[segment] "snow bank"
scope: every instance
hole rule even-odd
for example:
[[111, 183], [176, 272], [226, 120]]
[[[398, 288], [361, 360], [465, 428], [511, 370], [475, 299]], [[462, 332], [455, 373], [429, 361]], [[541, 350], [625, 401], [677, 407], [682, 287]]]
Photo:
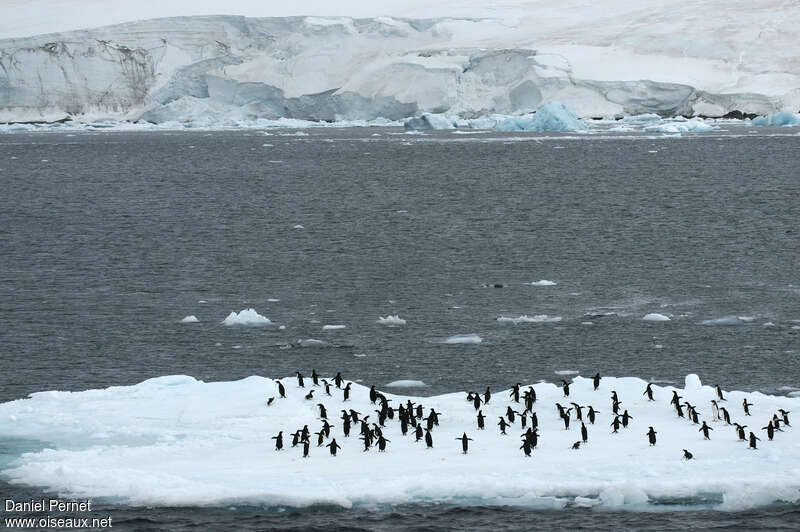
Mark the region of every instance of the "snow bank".
[[253, 308], [243, 310], [238, 313], [232, 312], [224, 319], [222, 323], [227, 326], [260, 326], [271, 325], [273, 322], [267, 318], [261, 315]]
[[479, 344], [483, 341], [481, 337], [477, 334], [470, 334], [454, 335], [449, 337], [443, 340], [442, 343], [447, 344]]
[[754, 118], [751, 124], [758, 126], [791, 126], [800, 125], [800, 114], [796, 114], [789, 111], [783, 111], [776, 113]]
[[508, 317], [502, 316], [497, 318], [498, 323], [503, 324], [510, 324], [517, 325], [523, 323], [553, 323], [562, 321], [562, 317], [558, 316], [540, 315], [529, 316], [525, 315], [522, 315], [518, 317]]
[[[487, 505], [520, 505], [567, 509], [573, 506], [684, 511], [685, 505], [650, 505], [659, 501], [680, 499], [706, 507], [722, 499], [726, 509], [783, 501], [797, 502], [800, 497], [800, 450], [794, 428], [787, 428], [770, 442], [763, 434], [755, 452], [737, 439], [734, 429], [717, 422], [708, 442], [689, 420], [677, 417], [669, 403], [673, 390], [695, 406], [702, 419], [710, 422], [714, 388], [701, 385], [697, 376], [687, 376], [685, 389], [654, 385], [654, 403], [642, 395], [647, 382], [634, 377], [603, 377], [596, 392], [590, 379], [574, 377], [568, 400], [599, 409], [596, 424], [588, 424], [588, 442], [575, 451], [569, 449], [580, 437], [580, 424], [574, 420], [566, 431], [553, 403], [566, 403], [561, 387], [550, 383], [522, 384], [536, 389], [540, 439], [530, 458], [521, 454], [519, 420], [501, 436], [495, 423], [511, 403], [508, 390], [496, 389], [491, 404], [482, 406], [488, 429], [476, 430], [475, 410], [462, 392], [423, 398], [386, 394], [394, 407], [409, 400], [442, 413], [439, 426], [433, 429], [433, 449], [401, 434], [397, 416], [382, 431], [390, 441], [386, 452], [364, 451], [355, 425], [349, 438], [344, 437], [338, 411], [343, 408], [372, 412], [368, 387], [353, 383], [349, 402], [343, 403], [340, 389], [328, 397], [308, 379], [301, 389], [294, 378], [282, 379], [288, 398], [280, 399], [274, 379], [255, 376], [232, 382], [203, 382], [185, 375], [158, 377], [135, 385], [79, 392], [39, 392], [25, 399], [0, 404], [0, 439], [16, 439], [1, 473], [9, 482], [52, 491], [66, 498], [107, 498], [137, 506], [258, 504], [269, 508], [321, 504], [341, 506], [468, 500]], [[726, 390], [727, 406], [734, 420], [758, 428], [779, 409], [800, 412], [800, 399]], [[313, 433], [321, 428], [317, 401], [326, 405], [333, 426], [331, 434], [342, 448], [335, 458], [313, 438], [309, 458], [302, 458], [301, 446], [291, 448], [291, 433], [307, 425]], [[608, 397], [613, 389], [633, 417], [628, 428], [612, 435]], [[271, 437], [283, 430], [285, 449], [276, 453]], [[466, 456], [455, 438], [465, 432], [472, 440]], [[650, 425], [657, 431], [657, 445], [650, 446], [645, 435]], [[752, 404], [752, 418], [745, 418], [740, 406], [744, 398]], [[682, 459], [684, 447], [695, 455], [689, 463]], [[303, 399], [310, 389], [317, 389], [314, 400]], [[308, 375], [311, 368], [297, 368]]]
[[181, 323], [198, 323], [199, 321], [197, 317], [193, 315], [189, 315], [180, 320]]
[[406, 325], [406, 320], [399, 317], [399, 315], [389, 315], [385, 317], [378, 317], [377, 323], [388, 326], [395, 326]]
[[385, 387], [402, 388], [414, 388], [425, 387], [427, 386], [423, 381], [419, 380], [397, 380], [386, 384]]
[[671, 321], [669, 317], [665, 315], [657, 313], [647, 313], [642, 319], [643, 321], [660, 322]]

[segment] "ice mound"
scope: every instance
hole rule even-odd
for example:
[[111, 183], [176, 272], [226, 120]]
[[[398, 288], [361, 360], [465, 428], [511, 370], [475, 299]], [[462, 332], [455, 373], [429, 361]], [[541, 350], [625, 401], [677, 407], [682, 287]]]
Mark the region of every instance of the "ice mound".
[[559, 322], [563, 319], [559, 316], [539, 315], [530, 316], [522, 315], [518, 317], [510, 317], [502, 316], [497, 318], [498, 323], [505, 324], [510, 324], [517, 325], [523, 323], [552, 323]]
[[553, 286], [557, 284], [556, 282], [548, 280], [538, 280], [540, 281], [531, 282], [530, 285], [539, 287], [546, 286]]
[[684, 390], [689, 391], [693, 391], [700, 390], [702, 386], [701, 380], [697, 374], [688, 374], [685, 378], [684, 386]]
[[198, 323], [199, 321], [197, 317], [193, 315], [189, 315], [180, 320], [180, 323]]
[[753, 320], [749, 317], [742, 317], [730, 315], [718, 318], [704, 320], [699, 323], [702, 325], [712, 325], [731, 326], [744, 324]]
[[758, 126], [791, 126], [800, 125], [800, 114], [796, 114], [789, 111], [781, 111], [781, 112], [770, 114], [766, 116], [760, 116], [753, 119], [752, 124]]
[[325, 331], [336, 330], [341, 330], [346, 328], [346, 325], [324, 325], [321, 329]]
[[535, 114], [516, 117], [510, 117], [498, 122], [494, 128], [500, 131], [581, 131], [587, 129], [587, 125], [579, 119], [573, 109], [564, 104], [554, 101], [550, 101], [540, 108]]
[[419, 380], [397, 380], [386, 384], [385, 387], [402, 388], [418, 388], [427, 386], [423, 381]]
[[669, 317], [665, 315], [657, 313], [648, 313], [641, 319], [644, 321], [660, 322], [671, 321]]
[[406, 325], [406, 320], [399, 317], [399, 315], [389, 315], [385, 317], [379, 317], [377, 321], [380, 325], [395, 326]]
[[272, 324], [273, 322], [267, 318], [261, 315], [253, 308], [243, 310], [238, 313], [232, 312], [224, 319], [222, 323], [227, 326], [263, 326]]
[[[761, 430], [756, 452], [737, 440], [733, 427], [714, 422], [710, 442], [687, 419], [677, 417], [669, 403], [674, 390], [697, 408], [702, 419], [710, 421], [715, 390], [689, 375], [684, 389], [653, 384], [654, 402], [642, 395], [647, 381], [631, 377], [603, 377], [596, 392], [590, 378], [574, 377], [568, 400], [600, 410], [595, 425], [587, 423], [588, 442], [575, 451], [569, 449], [581, 436], [575, 419], [567, 431], [553, 404], [565, 401], [561, 387], [550, 383], [522, 383], [536, 390], [540, 438], [529, 459], [520, 451], [519, 420], [501, 436], [495, 423], [508, 407], [521, 408], [509, 398], [509, 390], [496, 389], [491, 403], [482, 407], [488, 430], [477, 430], [474, 407], [461, 392], [422, 398], [385, 393], [393, 407], [410, 400], [441, 412], [440, 423], [432, 432], [434, 447], [428, 450], [411, 435], [402, 436], [397, 418], [387, 421], [383, 432], [390, 441], [386, 452], [364, 451], [355, 425], [349, 438], [343, 436], [340, 420], [332, 419], [332, 436], [342, 448], [335, 458], [313, 438], [308, 459], [302, 458], [301, 446], [291, 448], [291, 433], [307, 425], [313, 433], [322, 427], [316, 402], [324, 403], [331, 418], [344, 408], [366, 413], [374, 410], [367, 387], [353, 382], [348, 403], [337, 388], [329, 398], [308, 379], [300, 389], [294, 377], [282, 379], [287, 398], [279, 398], [275, 380], [255, 375], [235, 382], [203, 382], [187, 376], [162, 376], [135, 385], [76, 392], [39, 392], [25, 399], [0, 404], [0, 438], [47, 442], [45, 449], [31, 442], [4, 459], [1, 473], [10, 483], [37, 487], [70, 498], [109, 498], [134, 506], [227, 506], [240, 503], [270, 507], [322, 504], [342, 506], [471, 499], [481, 504], [525, 505], [533, 507], [570, 508], [572, 503], [606, 508], [684, 510], [686, 505], [650, 505], [654, 502], [679, 498], [708, 506], [708, 499], [722, 500], [728, 510], [754, 502], [765, 505], [778, 501], [797, 502], [800, 497], [800, 448], [794, 428], [788, 427], [769, 442]], [[800, 399], [726, 390], [727, 406], [734, 420], [758, 427], [780, 408], [800, 412]], [[608, 396], [613, 389], [633, 417], [628, 428], [612, 435]], [[456, 438], [464, 432], [473, 440], [465, 456]], [[271, 438], [283, 430], [285, 449], [276, 453]], [[650, 447], [645, 434], [650, 425], [658, 432], [657, 444]], [[752, 418], [744, 418], [740, 405], [745, 398], [751, 403]], [[681, 460], [684, 448], [695, 454], [692, 462]], [[317, 390], [313, 401], [304, 398], [311, 389]]]
[[421, 116], [408, 119], [404, 123], [405, 128], [411, 130], [446, 130], [455, 129], [457, 124], [457, 119], [440, 114], [425, 113]]
[[447, 344], [479, 344], [483, 341], [481, 337], [477, 334], [470, 334], [454, 335], [449, 337], [443, 340], [442, 343]]
[[327, 347], [329, 344], [323, 341], [311, 338], [307, 339], [303, 339], [297, 340], [296, 344], [300, 347], [307, 348], [312, 348]]

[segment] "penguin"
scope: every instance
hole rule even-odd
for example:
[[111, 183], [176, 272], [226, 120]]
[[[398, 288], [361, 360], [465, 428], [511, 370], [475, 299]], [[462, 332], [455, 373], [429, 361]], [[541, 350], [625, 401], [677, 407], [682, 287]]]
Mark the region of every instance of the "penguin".
[[369, 396], [370, 402], [374, 404], [377, 398], [377, 393], [375, 387], [375, 385], [371, 385], [370, 388], [369, 392]]
[[351, 388], [351, 383], [348, 383], [343, 390], [343, 401], [348, 401], [349, 399]]
[[613, 429], [612, 433], [617, 433], [620, 426], [620, 421], [619, 416], [615, 416], [613, 421], [612, 421], [611, 425]]
[[359, 422], [359, 417], [360, 412], [358, 412], [352, 409], [349, 410], [352, 421], [354, 424]]
[[711, 400], [712, 406], [712, 421], [716, 421], [720, 419], [719, 412], [719, 407], [716, 401], [717, 400]]
[[485, 417], [482, 413], [482, 411], [479, 411], [477, 417], [477, 423], [478, 429], [483, 430], [485, 429], [485, 422], [484, 424]]
[[309, 391], [309, 392], [305, 397], [306, 400], [311, 400], [313, 399], [313, 395], [314, 391], [313, 389]]
[[776, 414], [774, 414], [772, 420], [772, 421], [775, 431], [778, 431], [782, 432], [784, 431], [780, 428], [781, 420]]
[[564, 416], [564, 412], [565, 412], [564, 408], [560, 403], [556, 402], [555, 405], [556, 409], [557, 408], [559, 415], [559, 417], [563, 418]]
[[300, 372], [296, 372], [298, 382], [298, 386], [302, 388], [304, 387], [304, 377]]
[[273, 397], [269, 397], [267, 401], [267, 406], [269, 406], [273, 403], [275, 398]]
[[520, 417], [520, 421], [522, 429], [526, 428], [527, 422], [527, 418], [526, 411], [523, 411], [523, 413], [517, 413]]
[[748, 403], [747, 398], [744, 398], [742, 403], [744, 412], [746, 416], [750, 416], [749, 407], [754, 405], [752, 404], [754, 403]]
[[710, 440], [710, 438], [708, 432], [709, 430], [713, 430], [710, 426], [709, 428], [704, 420], [699, 431], [702, 431], [704, 435], [704, 439], [709, 440]]
[[612, 412], [616, 415], [620, 414], [619, 413], [619, 408], [622, 403], [620, 403], [622, 402], [617, 400], [612, 403]]
[[584, 407], [576, 403], [573, 402], [569, 403], [573, 405], [576, 412], [576, 420], [581, 421], [582, 421], [582, 408], [585, 408]]
[[749, 448], [753, 449], [757, 449], [756, 441], [760, 441], [760, 438], [756, 437], [754, 433], [750, 431], [749, 436]]
[[744, 426], [737, 423], [734, 423], [735, 427], [736, 425], [736, 430], [739, 441], [745, 441], [745, 433], [744, 429], [748, 427], [745, 424]]
[[479, 410], [482, 402], [481, 398], [479, 394], [475, 393], [472, 399], [475, 410]]
[[337, 453], [337, 449], [341, 449], [341, 446], [337, 444], [335, 437], [327, 446], [330, 450], [330, 454], [335, 457]]
[[362, 452], [367, 452], [370, 448], [372, 443], [372, 439], [371, 434], [368, 432], [363, 435], [363, 436], [358, 439], [361, 439], [364, 443], [364, 448]]
[[535, 389], [531, 386], [529, 386], [528, 391], [528, 397], [530, 401], [531, 406], [537, 401], [537, 397]]
[[690, 460], [693, 458], [693, 454], [689, 451], [685, 449], [682, 449], [682, 450], [684, 454], [684, 459], [686, 460]]
[[531, 415], [531, 427], [533, 430], [537, 430], [538, 426], [538, 417], [536, 412], [532, 412]]
[[439, 415], [441, 415], [441, 413], [437, 413], [432, 407], [429, 414], [429, 418], [433, 418], [433, 423], [435, 426], [439, 426]]
[[327, 381], [323, 379], [322, 381], [325, 388], [325, 394], [329, 396], [332, 396], [330, 388], [330, 383]]
[[484, 394], [484, 404], [488, 404], [491, 398], [491, 395], [490, 386], [487, 386], [486, 390]]
[[569, 383], [567, 383], [567, 381], [562, 379], [562, 388], [564, 396], [564, 397], [568, 397], [569, 395]]
[[422, 419], [423, 417], [423, 407], [420, 403], [416, 408], [416, 415], [417, 419]]
[[309, 425], [304, 425], [303, 429], [301, 429], [301, 440], [308, 440], [310, 432], [308, 426]]
[[583, 422], [581, 422], [581, 434], [582, 440], [585, 444], [588, 440], [588, 432], [587, 428]]
[[791, 427], [790, 423], [789, 422], [788, 414], [792, 412], [781, 409], [777, 410], [782, 413], [783, 421], [784, 425]]
[[594, 410], [592, 406], [591, 405], [587, 408], [589, 408], [587, 415], [588, 419], [591, 424], [594, 424], [595, 421], [595, 417], [598, 412]]
[[430, 430], [426, 430], [425, 435], [425, 440], [427, 448], [433, 448], [433, 441], [432, 436]]
[[569, 409], [564, 411], [564, 415], [562, 417], [562, 422], [563, 420], [565, 426], [565, 430], [569, 430], [570, 421], [570, 417], [569, 412], [572, 408]]
[[572, 444], [571, 449], [575, 450], [579, 449], [580, 446], [582, 442], [581, 441], [577, 441]]
[[283, 385], [280, 381], [276, 381], [278, 388], [279, 394], [281, 398], [286, 398], [285, 391], [285, 389]]
[[274, 450], [279, 451], [283, 449], [283, 431], [280, 431], [277, 436], [271, 437], [271, 439], [275, 439], [276, 441], [276, 446]]
[[341, 387], [343, 380], [343, 379], [340, 372], [337, 372], [336, 376], [334, 378], [334, 382], [337, 388], [341, 388]]
[[531, 456], [531, 448], [529, 443], [527, 439], [523, 439], [522, 442], [520, 449], [522, 449], [524, 454], [527, 458]]
[[516, 383], [512, 388], [509, 395], [514, 401], [514, 402], [519, 403], [520, 401], [520, 389], [521, 383]]
[[319, 447], [323, 445], [325, 436], [325, 432], [326, 431], [322, 430], [314, 434], [318, 436], [318, 441], [317, 446]]
[[730, 418], [730, 416], [726, 408], [720, 406], [719, 410], [722, 414], [722, 418], [726, 424], [727, 425], [731, 425]]
[[682, 418], [685, 417], [683, 411], [682, 407], [681, 407], [680, 403], [676, 403], [675, 406], [675, 408], [677, 416]]
[[386, 443], [392, 441], [383, 437], [382, 433], [378, 438], [378, 442], [377, 440], [379, 452], [385, 452], [386, 448]]
[[508, 425], [505, 420], [502, 416], [499, 417], [500, 421], [499, 420], [498, 425], [500, 428], [501, 434], [506, 435], [506, 428]]
[[462, 448], [463, 454], [467, 454], [468, 450], [468, 441], [472, 441], [472, 439], [467, 437], [466, 433], [463, 433], [462, 437], [458, 437], [454, 439], [459, 440], [461, 440], [462, 444]]
[[294, 433], [293, 432], [292, 443], [292, 447], [296, 447], [300, 441], [301, 430], [300, 432], [299, 430]]
[[596, 391], [599, 387], [600, 382], [601, 378], [599, 372], [595, 374], [593, 378], [593, 382], [594, 390]]
[[317, 405], [320, 411], [320, 416], [318, 416], [322, 419], [327, 419], [327, 412], [325, 407], [323, 403], [318, 403]]
[[325, 432], [325, 436], [326, 438], [330, 437], [330, 429], [334, 427], [334, 426], [329, 424], [329, 423], [326, 418], [326, 420], [323, 420], [323, 426], [322, 430]]
[[515, 419], [515, 411], [509, 406], [508, 408], [507, 406], [506, 417], [507, 417], [510, 424], [513, 424]]
[[651, 425], [647, 434], [646, 435], [648, 436], [649, 444], [652, 446], [656, 445], [656, 435], [657, 433]]
[[723, 393], [719, 385], [718, 384], [714, 386], [718, 397], [720, 401], [725, 401], [727, 400], [723, 397]]
[[676, 409], [679, 404], [682, 397], [677, 394], [677, 391], [673, 390], [673, 396], [670, 402], [670, 404], [675, 405]]
[[315, 370], [316, 369], [312, 369], [312, 373], [311, 375], [313, 384], [316, 386], [319, 386], [319, 377]]
[[772, 441], [774, 436], [774, 427], [772, 423], [772, 421], [770, 421], [766, 427], [762, 427], [762, 430], [766, 430], [767, 432], [769, 442], [770, 441]]
[[645, 395], [648, 397], [648, 401], [654, 401], [652, 386], [652, 383], [648, 383], [644, 392], [643, 391], [643, 395]]
[[699, 418], [697, 413], [695, 409], [692, 409], [690, 416], [693, 424], [699, 424]]
[[623, 412], [622, 419], [622, 423], [623, 427], [627, 427], [628, 423], [629, 423], [629, 419], [633, 419], [633, 417], [629, 415], [627, 409]]
[[310, 443], [308, 439], [307, 439], [303, 441], [303, 458], [307, 458], [309, 454]]
[[474, 396], [473, 392], [469, 391], [471, 392], [467, 392], [466, 401], [468, 402], [472, 402], [474, 397]]

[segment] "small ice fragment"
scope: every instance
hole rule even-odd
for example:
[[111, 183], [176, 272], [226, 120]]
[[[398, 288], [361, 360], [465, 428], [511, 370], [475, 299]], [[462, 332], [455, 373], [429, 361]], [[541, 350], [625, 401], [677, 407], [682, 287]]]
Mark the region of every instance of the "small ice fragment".
[[389, 315], [385, 317], [378, 317], [377, 323], [382, 325], [393, 326], [406, 325], [406, 320], [399, 317], [399, 315]]
[[199, 321], [197, 317], [193, 315], [189, 315], [185, 317], [179, 322], [184, 323], [198, 323]]
[[304, 226], [300, 224], [297, 224], [293, 226], [293, 229], [304, 229]]
[[556, 282], [548, 280], [538, 280], [540, 281], [531, 282], [530, 285], [533, 286], [553, 286], [557, 284]]
[[271, 320], [257, 313], [256, 309], [250, 308], [241, 311], [237, 314], [236, 312], [231, 312], [222, 323], [227, 326], [263, 326], [272, 324]]
[[421, 380], [398, 380], [386, 384], [385, 387], [410, 388], [416, 388], [428, 386]]
[[644, 321], [659, 322], [672, 321], [669, 317], [665, 315], [657, 313], [647, 313], [642, 319]]
[[554, 374], [563, 376], [568, 375], [575, 375], [579, 374], [579, 371], [575, 370], [558, 370], [553, 372], [556, 373]]
[[324, 325], [321, 330], [338, 330], [345, 329], [347, 325]]
[[482, 338], [478, 335], [473, 333], [469, 334], [454, 335], [449, 337], [445, 339], [442, 343], [447, 344], [478, 344], [483, 342]]

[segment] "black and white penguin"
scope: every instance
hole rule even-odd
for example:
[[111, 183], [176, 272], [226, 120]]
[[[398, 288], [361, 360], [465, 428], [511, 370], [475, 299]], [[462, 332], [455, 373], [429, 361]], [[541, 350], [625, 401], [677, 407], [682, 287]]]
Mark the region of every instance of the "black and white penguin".
[[760, 441], [760, 438], [756, 437], [754, 433], [750, 431], [749, 436], [749, 448], [753, 449], [757, 449], [757, 446], [756, 441]]
[[385, 452], [386, 448], [386, 443], [392, 441], [387, 439], [381, 434], [378, 437], [377, 443], [379, 452]]
[[313, 394], [315, 390], [311, 389], [309, 392], [305, 397], [306, 400], [312, 400], [313, 398]]
[[564, 410], [562, 417], [562, 420], [564, 424], [565, 428], [565, 430], [569, 430], [570, 420], [570, 413], [571, 409], [572, 408]]
[[686, 460], [690, 460], [693, 458], [693, 454], [689, 451], [685, 449], [682, 449], [682, 450], [684, 454], [684, 459]]
[[508, 424], [502, 416], [499, 417], [500, 421], [497, 423], [500, 428], [501, 434], [506, 435], [506, 428]]
[[415, 429], [415, 441], [420, 441], [423, 437], [423, 429], [421, 425], [422, 424], [418, 424]]
[[726, 424], [727, 425], [731, 425], [730, 416], [726, 408], [720, 406], [719, 411], [720, 411], [722, 415], [722, 419]]
[[477, 417], [477, 423], [478, 429], [483, 430], [484, 430], [485, 426], [485, 417], [482, 413], [482, 411], [479, 411]]
[[330, 437], [330, 429], [334, 427], [334, 426], [329, 424], [329, 423], [326, 418], [324, 421], [323, 419], [323, 426], [322, 430], [324, 431], [325, 435], [326, 438]]
[[307, 458], [309, 454], [310, 443], [308, 439], [307, 439], [303, 441], [303, 458]]
[[334, 378], [334, 382], [337, 388], [341, 388], [341, 387], [343, 380], [343, 379], [340, 372], [337, 372], [336, 376]]
[[748, 403], [747, 398], [744, 398], [742, 404], [744, 412], [746, 416], [750, 416], [751, 415], [749, 409], [750, 406], [753, 406], [753, 403]]
[[718, 404], [716, 400], [711, 400], [712, 408], [712, 421], [716, 421], [720, 419], [719, 408]]
[[622, 423], [623, 427], [627, 427], [628, 424], [630, 419], [633, 419], [633, 417], [629, 415], [627, 409], [626, 409], [622, 415]]
[[325, 432], [326, 431], [322, 430], [314, 434], [318, 436], [318, 441], [317, 446], [319, 447], [323, 445], [325, 437]]
[[359, 422], [359, 418], [360, 412], [355, 411], [354, 409], [350, 409], [349, 411], [351, 418], [351, 419], [354, 424]]
[[617, 414], [611, 424], [613, 428], [612, 433], [617, 433], [620, 427], [621, 423], [618, 415]]
[[783, 420], [784, 425], [791, 427], [789, 420], [788, 414], [792, 412], [791, 411], [787, 411], [783, 409], [780, 409], [777, 411], [781, 412]]
[[722, 390], [718, 384], [714, 386], [718, 397], [720, 401], [725, 401], [727, 400], [723, 397], [723, 393]]
[[651, 383], [648, 383], [644, 392], [643, 391], [643, 395], [645, 395], [648, 397], [648, 401], [654, 401], [653, 392]]
[[568, 397], [569, 395], [569, 383], [565, 380], [562, 379], [562, 388], [564, 396], [564, 397]]
[[283, 446], [283, 431], [280, 431], [277, 436], [271, 437], [271, 439], [275, 439], [276, 440], [276, 444], [275, 450], [278, 451], [282, 450]]
[[472, 439], [467, 437], [466, 433], [463, 433], [462, 437], [458, 437], [454, 439], [459, 440], [461, 440], [462, 444], [462, 446], [463, 454], [467, 454], [468, 450], [468, 441], [472, 441]]
[[582, 408], [585, 408], [584, 407], [576, 403], [572, 402], [569, 404], [572, 404], [576, 413], [576, 420], [581, 421], [582, 421]]
[[329, 382], [323, 379], [322, 380], [325, 390], [326, 395], [331, 396], [332, 396], [331, 391], [331, 386]]
[[656, 435], [657, 433], [651, 425], [647, 434], [650, 445], [653, 446], [656, 444]]
[[595, 374], [593, 378], [593, 382], [594, 390], [596, 391], [599, 387], [600, 382], [601, 378], [599, 372]]
[[523, 439], [522, 442], [520, 449], [522, 449], [524, 454], [527, 458], [531, 456], [531, 447], [527, 439]]
[[266, 404], [269, 406], [273, 403], [275, 398], [273, 397], [269, 397]]
[[312, 369], [312, 375], [311, 373], [312, 382], [315, 386], [319, 386], [319, 377], [315, 370], [316, 369]]
[[741, 425], [737, 423], [733, 423], [736, 427], [736, 432], [739, 439], [739, 441], [744, 441], [746, 438], [744, 429], [748, 427], [745, 425]]
[[348, 383], [343, 390], [343, 401], [348, 401], [349, 399], [350, 394], [351, 390], [351, 384], [353, 383]]
[[327, 446], [330, 450], [330, 454], [335, 457], [337, 453], [337, 449], [341, 449], [341, 446], [339, 446], [334, 438]]
[[371, 385], [370, 388], [369, 392], [369, 396], [370, 402], [374, 404], [377, 398], [377, 394], [376, 392], [375, 385]]
[[673, 390], [673, 396], [670, 401], [670, 404], [674, 405], [677, 408], [679, 404], [682, 397], [677, 394], [677, 391]]
[[521, 383], [516, 383], [512, 388], [509, 395], [514, 401], [515, 402], [519, 403], [520, 401], [520, 389]]
[[582, 442], [581, 441], [577, 441], [572, 444], [571, 449], [576, 450], [578, 450], [579, 449]]
[[472, 399], [475, 410], [479, 410], [482, 402], [481, 398], [479, 394], [475, 393]]
[[433, 448], [433, 441], [432, 436], [430, 430], [426, 430], [425, 435], [425, 440], [427, 448]]
[[508, 408], [507, 406], [506, 417], [507, 417], [510, 424], [513, 424], [515, 419], [515, 411], [509, 406]]
[[300, 372], [296, 372], [298, 384], [299, 387], [304, 387], [304, 377]]
[[487, 386], [486, 390], [484, 394], [484, 404], [488, 404], [491, 398], [491, 395], [490, 386]]
[[762, 430], [766, 430], [767, 432], [768, 437], [769, 441], [772, 441], [774, 436], [774, 427], [772, 423], [772, 421], [770, 421], [766, 427], [762, 427]]
[[320, 416], [318, 416], [322, 419], [327, 419], [327, 412], [325, 407], [323, 403], [318, 403], [317, 405], [320, 411]]
[[590, 423], [593, 424], [595, 423], [595, 418], [598, 411], [595, 411], [591, 405], [588, 406], [589, 409], [587, 415], [587, 417]]
[[278, 380], [279, 381], [276, 381], [278, 388], [279, 394], [281, 398], [286, 398], [285, 391], [285, 389], [282, 383]]
[[583, 422], [581, 422], [581, 434], [582, 440], [585, 444], [588, 440], [588, 432], [587, 428]]
[[711, 427], [707, 426], [706, 422], [704, 421], [703, 420], [701, 428], [697, 431], [699, 431], [703, 432], [704, 438], [704, 439], [709, 440], [710, 440], [709, 433], [710, 430], [714, 430]]

